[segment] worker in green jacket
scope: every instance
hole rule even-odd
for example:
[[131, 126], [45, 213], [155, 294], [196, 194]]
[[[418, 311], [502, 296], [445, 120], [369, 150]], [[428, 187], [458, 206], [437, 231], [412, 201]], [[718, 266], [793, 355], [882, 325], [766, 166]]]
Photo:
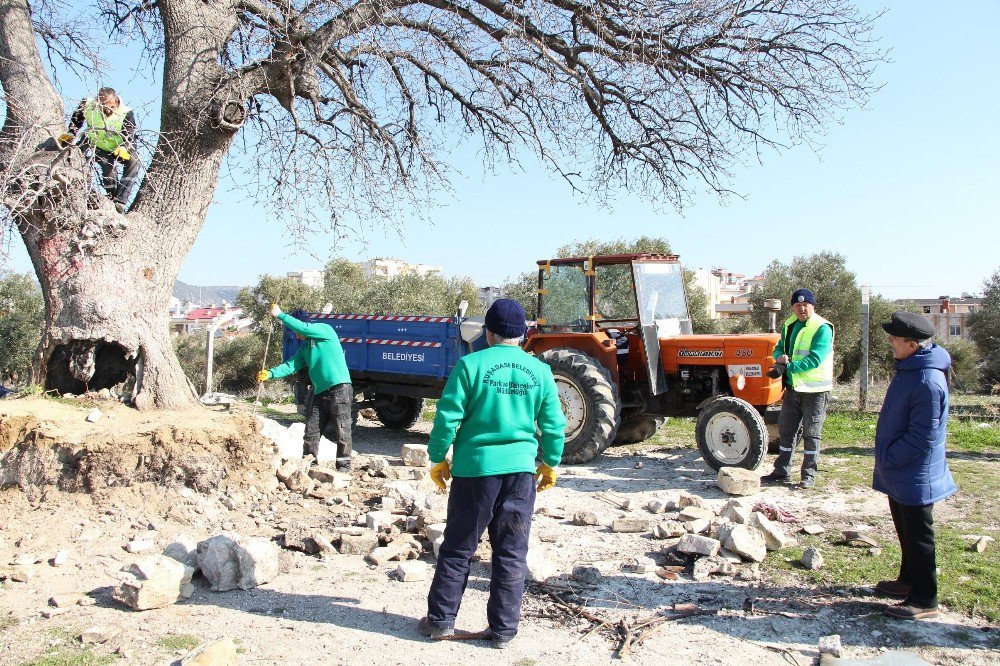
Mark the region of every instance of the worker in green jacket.
[[[84, 133], [96, 164], [101, 173], [103, 187], [112, 198], [119, 212], [123, 212], [140, 173], [141, 165], [136, 153], [136, 139], [137, 125], [132, 109], [123, 105], [114, 88], [104, 87], [98, 91], [97, 97], [83, 99], [71, 118], [68, 132], [59, 137], [58, 142], [62, 146], [72, 143], [81, 128], [86, 124]], [[117, 170], [122, 165], [122, 175], [120, 179]]]
[[773, 471], [760, 480], [766, 484], [788, 483], [791, 479], [791, 463], [799, 428], [802, 427], [803, 456], [800, 487], [809, 489], [815, 485], [821, 442], [821, 432], [833, 383], [833, 353], [834, 331], [833, 324], [815, 312], [816, 300], [810, 289], [801, 288], [795, 291], [791, 298], [793, 314], [786, 319], [782, 328], [782, 334], [773, 352], [775, 364], [768, 376], [782, 377], [785, 388], [778, 424], [780, 437], [779, 452]]
[[[550, 367], [522, 350], [518, 344], [526, 331], [524, 310], [517, 301], [502, 298], [493, 303], [484, 318], [490, 348], [461, 357], [451, 374], [441, 398], [428, 444], [432, 478], [442, 491], [451, 477], [447, 524], [428, 598], [428, 614], [419, 621], [419, 632], [434, 640], [453, 635], [456, 618], [469, 574], [471, 561], [483, 532], [488, 530], [493, 555], [487, 616], [489, 628], [486, 633], [493, 647], [503, 648], [517, 633], [526, 574], [526, 554], [536, 492], [554, 487], [564, 444], [565, 420]], [[452, 465], [445, 459], [450, 447], [454, 450]], [[536, 467], [540, 441], [541, 464]]]
[[286, 362], [268, 370], [261, 370], [256, 377], [259, 382], [286, 377], [303, 368], [307, 369], [314, 393], [311, 407], [307, 414], [304, 442], [305, 451], [317, 457], [320, 438], [329, 431], [328, 437], [337, 447], [336, 469], [344, 471], [351, 470], [353, 413], [354, 392], [342, 347], [338, 335], [332, 326], [324, 323], [310, 323], [304, 310], [298, 309], [291, 315], [282, 312], [278, 304], [272, 304], [270, 313], [307, 344], [302, 344], [296, 354]]

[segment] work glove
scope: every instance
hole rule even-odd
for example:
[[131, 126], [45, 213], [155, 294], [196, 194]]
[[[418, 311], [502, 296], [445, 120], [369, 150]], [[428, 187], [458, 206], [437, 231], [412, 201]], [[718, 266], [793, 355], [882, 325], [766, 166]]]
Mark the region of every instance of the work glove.
[[258, 383], [262, 383], [269, 380], [271, 377], [271, 373], [267, 370], [262, 370], [257, 373], [256, 379]]
[[272, 303], [269, 311], [272, 317], [276, 317], [282, 313], [281, 309], [277, 303]]
[[430, 477], [442, 492], [446, 490], [446, 481], [451, 478], [450, 467], [446, 459], [432, 466], [430, 473]]
[[113, 156], [120, 160], [125, 161], [129, 161], [131, 158], [131, 156], [127, 149], [123, 146], [118, 146], [112, 153]]
[[74, 138], [72, 134], [67, 133], [63, 133], [58, 137], [57, 142], [60, 147], [62, 147], [72, 142]]
[[556, 485], [557, 474], [556, 470], [543, 462], [539, 467], [536, 468], [535, 480], [538, 481], [537, 491], [541, 492], [551, 488]]
[[778, 379], [784, 375], [787, 367], [784, 363], [777, 363], [768, 371], [767, 376], [774, 379]]

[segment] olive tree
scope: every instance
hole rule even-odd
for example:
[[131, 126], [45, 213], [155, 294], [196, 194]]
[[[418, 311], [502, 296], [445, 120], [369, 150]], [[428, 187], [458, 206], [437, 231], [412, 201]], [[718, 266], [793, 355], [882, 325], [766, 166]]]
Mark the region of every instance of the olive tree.
[[[744, 157], [810, 137], [843, 107], [863, 102], [874, 88], [871, 74], [883, 55], [871, 38], [872, 18], [844, 0], [511, 1], [391, 0], [97, 0], [71, 3], [61, 0], [6, 0], [0, 10], [0, 85], [4, 96], [0, 156], [6, 229], [20, 234], [38, 277], [46, 303], [45, 333], [34, 363], [35, 381], [62, 391], [136, 377], [135, 403], [138, 408], [184, 407], [195, 400], [170, 344], [166, 323], [171, 286], [204, 221], [226, 155], [253, 176], [269, 209], [304, 230], [323, 223], [342, 233], [372, 219], [400, 223], [416, 205], [422, 210], [446, 187], [455, 137], [479, 143], [486, 161], [538, 158], [577, 190], [598, 196], [625, 186], [631, 195], [681, 206], [695, 187], [726, 193], [729, 168]], [[66, 106], [58, 83], [88, 62], [111, 37], [130, 48], [136, 62], [150, 62], [162, 84], [161, 114], [149, 145], [146, 173], [124, 215], [90, 187], [91, 174], [81, 149], [41, 150], [64, 131]]]

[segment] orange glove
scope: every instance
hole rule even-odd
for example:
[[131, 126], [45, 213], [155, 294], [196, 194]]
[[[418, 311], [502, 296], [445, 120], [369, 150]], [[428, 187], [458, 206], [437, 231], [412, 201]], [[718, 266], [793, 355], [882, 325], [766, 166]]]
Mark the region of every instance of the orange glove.
[[430, 476], [432, 480], [438, 487], [441, 491], [447, 490], [446, 481], [451, 478], [449, 463], [445, 460], [434, 465], [430, 471]]
[[536, 469], [535, 480], [538, 481], [537, 491], [541, 492], [556, 486], [557, 473], [555, 469], [543, 463]]

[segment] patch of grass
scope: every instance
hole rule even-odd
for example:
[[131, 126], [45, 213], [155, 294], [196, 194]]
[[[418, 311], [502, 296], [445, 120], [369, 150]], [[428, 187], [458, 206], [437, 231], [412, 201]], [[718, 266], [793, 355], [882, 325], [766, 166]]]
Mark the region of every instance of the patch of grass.
[[56, 648], [30, 662], [24, 662], [21, 666], [101, 666], [117, 662], [117, 657], [113, 655], [99, 655], [94, 653], [89, 649], [80, 650], [63, 648]]
[[202, 642], [199, 638], [195, 636], [187, 634], [166, 636], [157, 640], [157, 645], [163, 649], [169, 651], [186, 650], [190, 650], [198, 646]]

